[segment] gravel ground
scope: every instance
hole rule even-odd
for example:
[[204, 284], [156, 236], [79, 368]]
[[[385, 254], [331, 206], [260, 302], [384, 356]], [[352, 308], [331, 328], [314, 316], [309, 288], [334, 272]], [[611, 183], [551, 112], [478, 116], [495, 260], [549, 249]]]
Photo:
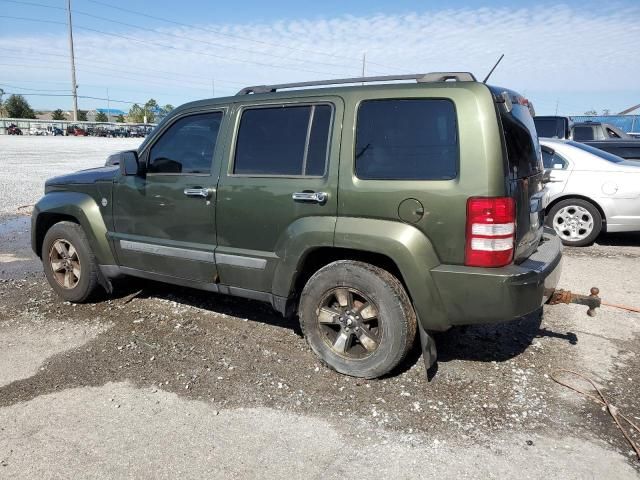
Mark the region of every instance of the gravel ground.
[[[640, 345], [640, 316], [604, 306], [595, 318], [586, 317], [585, 307], [561, 305], [506, 324], [456, 328], [438, 335], [439, 369], [432, 383], [426, 381], [423, 364], [415, 353], [392, 376], [372, 381], [344, 377], [321, 366], [307, 346], [295, 321], [283, 319], [264, 304], [132, 279], [119, 282], [115, 294], [91, 305], [70, 305], [54, 296], [28, 246], [28, 218], [8, 209], [0, 223], [0, 478], [130, 477], [167, 478], [343, 478], [348, 475], [376, 478], [638, 478], [638, 463], [610, 418], [600, 407], [552, 381], [549, 375], [561, 368], [575, 369], [595, 379], [623, 414], [640, 420]], [[596, 284], [609, 302], [640, 305], [640, 235], [603, 236], [594, 247], [566, 250], [561, 286], [581, 293]], [[63, 139], [105, 142], [100, 160], [94, 144], [96, 163], [102, 163], [107, 150], [128, 148], [105, 139]], [[3, 174], [15, 179], [22, 167], [12, 162]], [[59, 162], [67, 146], [46, 158], [41, 163]], [[24, 200], [5, 199], [15, 206]], [[32, 168], [46, 176], [45, 167]]]

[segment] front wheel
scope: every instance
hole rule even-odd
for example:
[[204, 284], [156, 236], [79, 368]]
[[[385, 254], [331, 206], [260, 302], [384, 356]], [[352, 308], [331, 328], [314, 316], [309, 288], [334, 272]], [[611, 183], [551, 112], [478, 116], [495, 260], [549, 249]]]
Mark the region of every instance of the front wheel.
[[301, 327], [308, 343], [317, 356], [329, 367], [341, 373], [357, 377], [374, 378], [388, 373], [402, 361], [414, 342], [416, 333], [416, 316], [407, 293], [398, 279], [387, 271], [363, 262], [343, 260], [334, 262], [317, 271], [310, 279], [303, 290], [300, 302], [299, 312]]
[[591, 202], [581, 199], [574, 198], [560, 201], [552, 207], [546, 221], [548, 226], [553, 227], [564, 245], [579, 247], [589, 245], [595, 240], [602, 230], [602, 216], [597, 208]]
[[82, 227], [75, 223], [64, 221], [53, 225], [47, 232], [44, 238], [41, 253], [45, 275], [49, 283], [55, 292], [66, 301], [81, 303], [87, 301], [97, 289], [98, 283], [98, 265]]

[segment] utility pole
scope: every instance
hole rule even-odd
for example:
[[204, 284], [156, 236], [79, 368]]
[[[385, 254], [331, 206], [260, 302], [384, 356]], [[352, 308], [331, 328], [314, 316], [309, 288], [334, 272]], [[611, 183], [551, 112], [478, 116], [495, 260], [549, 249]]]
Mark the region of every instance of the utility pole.
[[107, 112], [107, 121], [110, 122], [111, 116], [110, 101], [109, 94], [109, 90], [110, 89], [106, 88], [107, 96], [107, 107], [108, 105]]
[[366, 52], [363, 53], [362, 62], [362, 69], [361, 76], [363, 77], [365, 76], [366, 62]]
[[70, 49], [71, 71], [72, 88], [73, 104], [73, 120], [76, 121], [78, 120], [77, 87], [75, 66], [74, 49], [72, 29], [71, 2], [71, 0], [67, 0], [68, 22], [69, 45]]
[[557, 99], [556, 104], [555, 113], [556, 117], [558, 115], [559, 99]]

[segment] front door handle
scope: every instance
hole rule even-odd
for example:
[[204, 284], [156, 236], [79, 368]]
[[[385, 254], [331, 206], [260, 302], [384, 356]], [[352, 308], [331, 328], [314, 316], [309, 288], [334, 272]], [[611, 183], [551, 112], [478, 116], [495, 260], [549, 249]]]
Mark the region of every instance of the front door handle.
[[297, 192], [292, 194], [292, 200], [297, 201], [315, 203], [322, 204], [326, 202], [328, 198], [328, 194], [325, 192]]
[[192, 188], [184, 188], [184, 195], [191, 197], [196, 197], [207, 198], [211, 197], [213, 193], [213, 189], [209, 188], [194, 187]]

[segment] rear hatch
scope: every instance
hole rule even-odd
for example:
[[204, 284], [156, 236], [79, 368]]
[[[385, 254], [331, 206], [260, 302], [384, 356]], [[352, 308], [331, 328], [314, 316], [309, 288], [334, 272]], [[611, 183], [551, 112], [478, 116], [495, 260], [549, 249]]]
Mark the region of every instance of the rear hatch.
[[516, 231], [514, 259], [515, 263], [520, 263], [529, 257], [536, 249], [542, 236], [544, 223], [544, 199], [543, 168], [541, 151], [532, 115], [532, 108], [527, 100], [517, 93], [504, 89], [492, 88], [496, 102], [503, 134], [503, 147], [506, 158], [505, 177], [507, 194], [514, 199], [516, 206]]

